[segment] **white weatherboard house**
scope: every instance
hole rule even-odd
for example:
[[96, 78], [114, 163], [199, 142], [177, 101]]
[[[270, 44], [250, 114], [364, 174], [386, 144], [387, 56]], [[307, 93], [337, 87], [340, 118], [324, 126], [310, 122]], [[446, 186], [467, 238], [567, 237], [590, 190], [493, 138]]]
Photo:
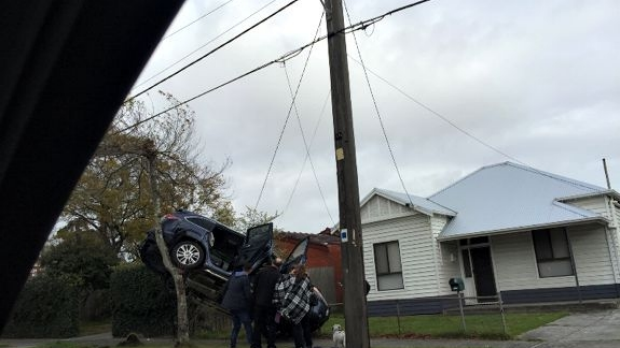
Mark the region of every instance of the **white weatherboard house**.
[[506, 162], [482, 168], [428, 198], [422, 198], [376, 188], [362, 200], [361, 209], [365, 273], [372, 289], [368, 296], [369, 315], [413, 314], [436, 313], [454, 305], [454, 295], [448, 284], [450, 277], [461, 277], [465, 284], [465, 296], [495, 296], [499, 293], [506, 304], [620, 298], [620, 248], [619, 244], [620, 196], [618, 192], [524, 166]]

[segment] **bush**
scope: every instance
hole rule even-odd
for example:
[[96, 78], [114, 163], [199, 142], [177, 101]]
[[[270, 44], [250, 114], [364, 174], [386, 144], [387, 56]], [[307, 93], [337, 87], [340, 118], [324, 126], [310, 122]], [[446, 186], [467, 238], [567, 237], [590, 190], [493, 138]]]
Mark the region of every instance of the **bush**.
[[166, 291], [163, 279], [141, 264], [136, 263], [117, 267], [113, 273], [110, 282], [110, 295], [112, 303], [112, 333], [114, 337], [123, 337], [132, 332], [141, 334], [149, 337], [173, 335], [175, 331], [176, 311], [176, 300], [174, 292]]
[[79, 332], [79, 298], [77, 288], [64, 278], [55, 278], [42, 275], [30, 279], [23, 289], [6, 326], [3, 332], [3, 337], [24, 338], [63, 338], [76, 336]]
[[80, 317], [82, 321], [98, 321], [109, 320], [111, 317], [111, 308], [110, 293], [109, 289], [100, 289], [85, 294], [82, 303], [80, 313]]

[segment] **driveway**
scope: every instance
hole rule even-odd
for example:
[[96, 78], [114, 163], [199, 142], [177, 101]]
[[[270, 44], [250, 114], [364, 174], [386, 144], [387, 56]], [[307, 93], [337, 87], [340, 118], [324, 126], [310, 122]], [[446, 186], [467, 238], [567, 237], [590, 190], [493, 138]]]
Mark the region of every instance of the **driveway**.
[[541, 341], [538, 348], [551, 347], [586, 347], [590, 348], [605, 347], [620, 347], [620, 309], [605, 310], [583, 313], [575, 313], [549, 324], [528, 332], [518, 338], [522, 340]]

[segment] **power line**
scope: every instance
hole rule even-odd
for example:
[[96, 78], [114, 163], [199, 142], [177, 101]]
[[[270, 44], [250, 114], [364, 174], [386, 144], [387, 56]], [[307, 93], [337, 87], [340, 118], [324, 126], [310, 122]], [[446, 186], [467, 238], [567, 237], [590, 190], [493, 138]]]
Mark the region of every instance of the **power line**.
[[230, 39], [226, 41], [207, 53], [191, 62], [180, 69], [157, 82], [144, 90], [129, 98], [125, 101], [130, 101], [151, 90], [166, 81], [192, 66], [207, 57], [236, 40], [240, 37], [259, 26], [283, 11], [289, 7], [293, 4], [299, 0], [292, 0], [287, 4], [276, 11], [270, 15], [266, 17]]
[[200, 16], [196, 19], [187, 24], [171, 33], [167, 35], [161, 40], [162, 42], [194, 24], [210, 15], [229, 4], [235, 0], [229, 0], [219, 5], [213, 9], [206, 13]]
[[[342, 32], [347, 33], [364, 29], [382, 20], [388, 16], [425, 3], [432, 0], [421, 0], [387, 12], [383, 14], [360, 22], [345, 28], [337, 32], [330, 33], [302, 47], [297, 50], [302, 50], [313, 44], [338, 34]], [[177, 75], [181, 72], [185, 70], [228, 44], [269, 19], [287, 8], [298, 0], [294, 0], [289, 3], [274, 13], [244, 31], [206, 54], [195, 60], [146, 89], [127, 99], [126, 101], [130, 101], [147, 92], [164, 82]]]
[[[377, 117], [379, 121], [384, 138], [391, 158], [402, 187], [406, 194], [412, 207], [414, 206], [404, 182], [392, 148], [390, 143], [384, 123], [382, 118], [374, 92], [372, 88], [365, 64], [364, 64], [360, 49], [355, 33], [353, 33], [353, 37], [360, 61], [363, 68], [365, 79], [370, 92], [371, 97]], [[349, 13], [346, 0], [343, 1], [345, 11], [350, 24], [351, 21], [350, 15]]]
[[[311, 157], [310, 150], [316, 136], [319, 125], [324, 114], [331, 90], [327, 95], [322, 108], [309, 144], [308, 144], [302, 124], [298, 108], [296, 102], [294, 107], [297, 118], [298, 124], [302, 137], [306, 154], [305, 158], [295, 184], [287, 202], [284, 212], [286, 212], [290, 206], [295, 192], [297, 188], [304, 170], [307, 162], [310, 162], [311, 168], [314, 175], [315, 181], [327, 213], [333, 226], [335, 223], [328, 206], [318, 177], [317, 172]], [[286, 63], [284, 69], [291, 98], [294, 95]], [[321, 20], [317, 29], [317, 35], [322, 22]]]
[[[297, 83], [296, 89], [292, 97], [291, 103], [283, 126], [278, 139], [275, 150], [270, 163], [262, 186], [256, 203], [254, 209], [257, 210], [260, 201], [264, 192], [265, 187], [274, 164], [276, 156], [289, 120], [294, 106], [296, 110], [296, 104], [295, 102], [299, 92], [301, 84], [307, 68], [313, 50], [314, 44], [310, 48], [303, 67], [298, 84]], [[315, 33], [313, 41], [316, 41], [323, 18], [323, 12], [320, 18], [319, 25]], [[307, 151], [307, 145], [304, 136], [304, 142]], [[303, 135], [303, 129], [302, 131], [302, 137]], [[288, 80], [288, 73], [287, 78]]]
[[[297, 56], [307, 48], [317, 43], [340, 33], [350, 33], [359, 30], [363, 30], [369, 26], [385, 18], [388, 14], [392, 14], [429, 1], [431, 0], [422, 0], [391, 11], [385, 14], [368, 19], [342, 29], [336, 32], [329, 33], [318, 38], [273, 60], [251, 70], [228, 81], [205, 91], [187, 100], [180, 102], [173, 106], [146, 119], [139, 121], [134, 124], [116, 132], [115, 134], [124, 132], [143, 123], [147, 122], [166, 113], [175, 108], [195, 100], [203, 96], [250, 75], [274, 64], [284, 62]], [[125, 101], [127, 102], [134, 99], [139, 95], [137, 95]], [[170, 76], [165, 79], [171, 78]]]
[[148, 78], [142, 81], [138, 84], [133, 87], [132, 90], [144, 85], [148, 82], [161, 75], [176, 65], [200, 50], [218, 39], [224, 35], [240, 25], [272, 4], [278, 0], [272, 0], [251, 14], [235, 24], [226, 30], [217, 35], [213, 38], [184, 56]]
[[[313, 134], [310, 141], [305, 159], [297, 179], [286, 206], [284, 212], [288, 209], [292, 200], [295, 191], [300, 181], [303, 172], [305, 168], [306, 163], [310, 157], [309, 153], [309, 149], [312, 148], [319, 126], [325, 113], [326, 108], [328, 104], [329, 98], [331, 94], [331, 89], [327, 94], [320, 112], [319, 117], [315, 126]], [[332, 223], [332, 226], [336, 224], [332, 216], [324, 194], [318, 178], [316, 170], [312, 163], [312, 170], [314, 174], [317, 185], [326, 211]], [[290, 86], [290, 79], [289, 81], [289, 88], [292, 94], [292, 89]], [[288, 79], [288, 73], [287, 75], [287, 81]]]
[[[382, 81], [399, 92], [404, 96], [412, 101], [432, 114], [438, 117], [445, 122], [451, 126], [477, 142], [486, 147], [492, 150], [505, 157], [523, 165], [527, 165], [527, 164], [504, 152], [486, 142], [460, 127], [452, 121], [438, 112], [430, 108], [430, 107], [416, 99], [397, 86], [393, 84], [389, 81], [372, 70], [366, 67], [363, 68], [369, 72]], [[349, 57], [350, 59], [363, 66], [361, 62], [350, 56]]]
[[273, 64], [280, 62], [280, 60], [273, 60], [249, 71], [232, 79], [225, 82], [217, 86], [207, 90], [195, 96], [184, 101], [182, 101], [166, 109], [143, 120], [138, 121], [132, 125], [126, 127], [114, 133], [115, 134], [122, 133], [132, 128], [134, 128], [142, 124], [150, 121], [160, 116], [165, 114], [170, 111], [183, 105], [193, 101], [205, 95], [215, 91], [232, 83], [250, 75], [263, 69]]

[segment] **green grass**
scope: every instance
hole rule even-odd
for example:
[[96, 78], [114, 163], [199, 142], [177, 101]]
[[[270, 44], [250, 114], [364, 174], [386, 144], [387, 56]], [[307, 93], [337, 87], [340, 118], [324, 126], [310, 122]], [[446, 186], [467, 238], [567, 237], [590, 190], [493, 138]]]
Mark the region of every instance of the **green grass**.
[[[59, 342], [51, 344], [45, 344], [37, 346], [36, 348], [104, 348], [90, 345], [76, 343], [70, 342]], [[229, 343], [216, 343], [210, 342], [207, 344], [191, 344], [190, 347], [193, 348], [229, 348]], [[171, 344], [154, 345], [150, 344], [148, 345], [142, 345], [138, 348], [173, 348]], [[426, 347], [429, 348], [444, 348], [442, 347]], [[376, 346], [375, 348], [381, 348], [381, 346]], [[283, 346], [288, 346], [287, 344], [283, 344]]]
[[[415, 338], [473, 338], [497, 340], [511, 339], [523, 333], [554, 321], [569, 314], [565, 312], [547, 312], [543, 313], [512, 313], [506, 314], [506, 324], [508, 332], [504, 333], [500, 314], [466, 315], [467, 332], [463, 331], [460, 315], [433, 315], [400, 317], [400, 331], [397, 317], [377, 317], [369, 318], [369, 331], [372, 338], [388, 337]], [[82, 336], [110, 331], [110, 322], [92, 322], [82, 324]], [[222, 331], [199, 332], [194, 335], [193, 340], [215, 339], [228, 340], [231, 331], [227, 329]], [[342, 314], [332, 314], [331, 318], [323, 325], [321, 336], [325, 338], [331, 338], [331, 326], [337, 323], [343, 325], [345, 321]], [[54, 345], [48, 345], [40, 348], [97, 348], [66, 342], [59, 342]], [[244, 342], [244, 330], [240, 331], [239, 342]], [[219, 348], [221, 347], [209, 345], [210, 348]], [[223, 344], [222, 348], [226, 348], [227, 344]], [[149, 348], [150, 345], [141, 347]]]
[[96, 348], [96, 346], [88, 344], [81, 343], [69, 342], [58, 341], [56, 342], [50, 343], [46, 343], [36, 346], [38, 348]]
[[[460, 315], [433, 315], [400, 317], [400, 331], [397, 317], [377, 317], [369, 318], [369, 329], [371, 337], [393, 337], [412, 338], [469, 338], [492, 339], [511, 339], [525, 332], [536, 328], [566, 316], [567, 312], [554, 312], [550, 313], [522, 313], [506, 314], [507, 333], [504, 333], [501, 316], [497, 314], [467, 315], [466, 320], [467, 332], [463, 329]], [[330, 328], [337, 323], [344, 326], [344, 319], [342, 315], [332, 315], [328, 322], [323, 326], [322, 331], [323, 335], [331, 335]]]
[[111, 320], [105, 320], [107, 321], [85, 322], [80, 322], [80, 336], [85, 336], [103, 333], [110, 332], [111, 330]]
[[[36, 348], [103, 348], [95, 345], [91, 345], [82, 343], [72, 342], [60, 342], [49, 343], [36, 346]], [[217, 343], [209, 342], [209, 344], [195, 344], [190, 342], [190, 345], [183, 347], [200, 348], [229, 348], [229, 343]], [[173, 344], [144, 344], [139, 346], [139, 348], [173, 348]]]

